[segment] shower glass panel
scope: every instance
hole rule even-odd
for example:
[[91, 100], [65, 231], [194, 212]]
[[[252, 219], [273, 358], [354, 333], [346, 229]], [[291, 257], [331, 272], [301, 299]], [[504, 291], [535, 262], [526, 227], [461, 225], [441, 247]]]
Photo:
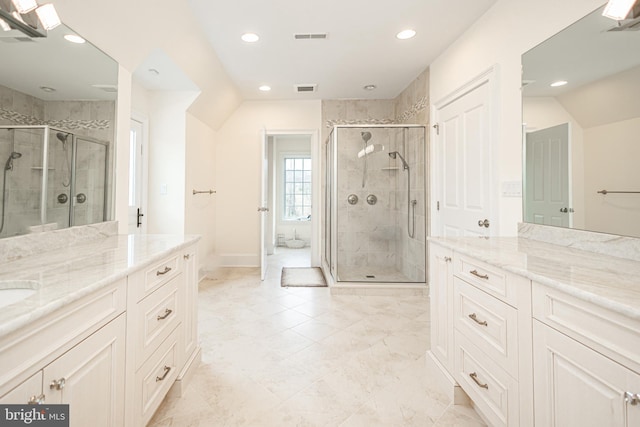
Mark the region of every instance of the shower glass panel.
[[85, 225], [104, 221], [106, 213], [106, 186], [108, 150], [107, 144], [87, 137], [77, 136], [76, 141], [75, 178], [75, 192], [72, 216], [74, 225]]
[[0, 159], [3, 163], [0, 200], [0, 238], [100, 222], [107, 220], [107, 175], [109, 158], [108, 143], [87, 137], [76, 135], [72, 132], [47, 126], [1, 126], [0, 131]]
[[386, 125], [382, 126], [336, 126], [328, 142], [328, 153], [327, 172], [331, 179], [327, 193], [331, 206], [329, 224], [330, 232], [325, 231], [325, 238], [332, 249], [328, 262], [334, 279], [339, 282], [424, 283], [426, 278], [426, 160], [425, 145], [426, 131], [424, 126], [410, 125]]
[[24, 234], [34, 227], [41, 226], [41, 211], [43, 174], [45, 129], [41, 128], [0, 128], [0, 158], [2, 166], [2, 192], [0, 196], [0, 237], [5, 237]]

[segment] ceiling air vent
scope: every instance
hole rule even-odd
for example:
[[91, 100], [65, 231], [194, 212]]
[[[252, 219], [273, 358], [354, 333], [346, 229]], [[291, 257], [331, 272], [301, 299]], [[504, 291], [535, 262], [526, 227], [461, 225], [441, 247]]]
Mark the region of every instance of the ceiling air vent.
[[325, 39], [329, 36], [328, 35], [327, 33], [298, 33], [294, 34], [294, 39], [299, 40], [306, 40], [321, 39]]
[[295, 92], [300, 93], [311, 93], [316, 92], [317, 86], [317, 84], [298, 84], [294, 86], [295, 90]]

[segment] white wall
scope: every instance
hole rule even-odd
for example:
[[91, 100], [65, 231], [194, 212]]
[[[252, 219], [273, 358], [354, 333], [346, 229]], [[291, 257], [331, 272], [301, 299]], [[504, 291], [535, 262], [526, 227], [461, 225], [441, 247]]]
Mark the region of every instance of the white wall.
[[216, 137], [215, 133], [211, 128], [191, 114], [187, 114], [186, 127], [186, 153], [185, 162], [186, 166], [185, 189], [186, 196], [185, 211], [185, 225], [184, 230], [185, 234], [197, 234], [202, 236], [199, 242], [199, 258], [200, 270], [210, 271], [215, 267], [212, 257], [216, 247], [215, 219], [217, 202], [217, 194], [203, 194], [193, 195], [192, 190], [217, 190], [215, 167], [215, 143]]
[[[495, 142], [499, 156], [497, 163], [498, 185], [505, 181], [518, 181], [522, 180], [521, 90], [521, 55], [528, 50], [603, 4], [603, 0], [566, 0], [561, 2], [550, 0], [529, 1], [521, 0], [500, 0], [453, 44], [430, 65], [430, 88], [432, 105], [491, 67], [497, 64], [498, 76], [499, 103], [497, 112], [499, 127]], [[495, 188], [491, 191], [499, 200], [499, 235], [517, 235], [517, 222], [522, 220], [522, 199], [500, 197], [500, 188]]]
[[554, 97], [523, 97], [523, 118], [527, 131], [534, 131], [544, 129], [565, 123], [569, 123], [570, 135], [570, 147], [571, 193], [572, 199], [571, 206], [574, 210], [573, 217], [573, 227], [583, 229], [585, 225], [585, 211], [584, 182], [585, 178], [584, 155], [584, 133], [582, 127], [574, 118]]
[[282, 131], [319, 130], [321, 125], [321, 101], [245, 101], [223, 125], [217, 135], [216, 152], [217, 211], [216, 220], [217, 239], [216, 250], [221, 265], [254, 266], [259, 265], [260, 241], [259, 222], [260, 218], [257, 209], [260, 203], [261, 167], [261, 130]]
[[637, 164], [640, 157], [640, 144], [638, 144], [638, 135], [640, 135], [640, 118], [636, 118], [586, 129], [584, 133], [585, 141], [585, 169], [590, 171], [585, 180], [586, 224], [588, 230], [624, 235], [640, 236], [640, 194], [615, 194], [601, 195], [596, 192], [605, 189], [611, 191], [640, 191], [640, 169]]

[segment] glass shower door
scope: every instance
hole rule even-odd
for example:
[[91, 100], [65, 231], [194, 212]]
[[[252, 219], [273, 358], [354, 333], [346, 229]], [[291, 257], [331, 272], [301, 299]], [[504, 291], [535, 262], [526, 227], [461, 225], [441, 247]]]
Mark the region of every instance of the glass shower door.
[[106, 219], [106, 197], [108, 146], [106, 142], [99, 141], [88, 137], [76, 136], [75, 141], [74, 175], [73, 198], [71, 217], [72, 225], [83, 225], [101, 222]]

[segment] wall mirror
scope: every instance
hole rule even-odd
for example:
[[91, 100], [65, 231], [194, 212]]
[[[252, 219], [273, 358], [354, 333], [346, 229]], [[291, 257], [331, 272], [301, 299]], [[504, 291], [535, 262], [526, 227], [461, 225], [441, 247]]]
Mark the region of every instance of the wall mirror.
[[0, 129], [0, 238], [111, 220], [113, 201], [112, 178], [118, 67], [115, 61], [88, 42], [84, 41], [68, 27], [62, 25], [48, 32], [47, 37], [30, 38], [16, 30], [0, 31]]
[[525, 222], [565, 227], [622, 235], [640, 237], [640, 18], [617, 21], [604, 17], [600, 8], [529, 51], [522, 56], [523, 74], [523, 197]]

